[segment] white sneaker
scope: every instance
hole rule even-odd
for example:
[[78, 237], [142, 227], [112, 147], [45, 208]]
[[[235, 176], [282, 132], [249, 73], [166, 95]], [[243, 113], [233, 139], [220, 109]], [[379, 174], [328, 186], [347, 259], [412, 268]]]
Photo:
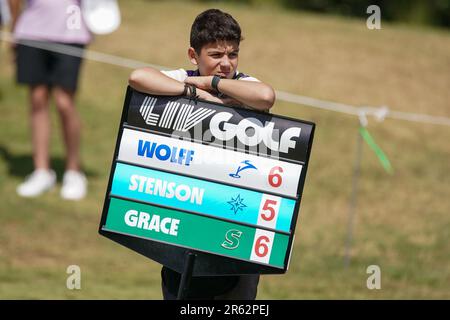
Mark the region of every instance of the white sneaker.
[[87, 180], [85, 176], [82, 172], [72, 170], [68, 170], [64, 173], [63, 180], [63, 185], [60, 194], [62, 198], [69, 200], [79, 200], [85, 197], [87, 192]]
[[87, 188], [87, 180], [85, 175], [81, 172], [73, 170], [68, 170], [64, 173], [63, 180], [63, 185], [61, 189], [61, 197], [68, 200], [80, 200], [86, 196]]
[[55, 185], [56, 181], [56, 175], [54, 171], [49, 169], [50, 170], [42, 169], [36, 169], [29, 175], [23, 183], [18, 186], [16, 190], [19, 195], [23, 197], [35, 197], [41, 194], [50, 189]]

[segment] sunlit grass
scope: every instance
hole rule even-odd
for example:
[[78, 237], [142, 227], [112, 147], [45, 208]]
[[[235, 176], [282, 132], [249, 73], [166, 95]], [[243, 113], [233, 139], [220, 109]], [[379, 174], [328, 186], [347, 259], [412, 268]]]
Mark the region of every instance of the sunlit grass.
[[[350, 267], [343, 267], [353, 167], [356, 149], [358, 120], [350, 116], [279, 102], [273, 109], [275, 113], [316, 122], [317, 128], [296, 233], [295, 245], [289, 270], [286, 275], [264, 276], [260, 282], [258, 299], [325, 299], [348, 298], [369, 299], [450, 298], [450, 215], [450, 162], [449, 127], [412, 123], [388, 119], [380, 124], [370, 119], [369, 130], [389, 157], [396, 172], [391, 176], [385, 172], [370, 149], [364, 146]], [[60, 200], [59, 187], [38, 199], [26, 200], [16, 196], [15, 188], [31, 169], [31, 154], [28, 124], [27, 92], [13, 83], [14, 73], [5, 50], [1, 50], [0, 71], [0, 299], [160, 299], [160, 265], [97, 234], [129, 70], [94, 62], [85, 62], [77, 106], [83, 120], [83, 163], [89, 179], [89, 196], [84, 200], [76, 203]], [[388, 105], [391, 109], [450, 117], [450, 35], [447, 31], [414, 29], [386, 24], [381, 31], [369, 31], [363, 21], [282, 11], [220, 5], [240, 21], [246, 39], [242, 42], [240, 70], [253, 75], [281, 90], [356, 105]], [[122, 2], [123, 26], [113, 34], [97, 38], [89, 48], [173, 68], [190, 66], [186, 56], [190, 26], [195, 16], [206, 7], [182, 2], [146, 2], [137, 0]], [[64, 151], [57, 116], [53, 110], [52, 161], [61, 177], [64, 166]], [[66, 288], [66, 267], [72, 264], [80, 265], [82, 274], [82, 289], [71, 291]], [[382, 272], [382, 290], [368, 290], [366, 268], [371, 264], [379, 265]]]

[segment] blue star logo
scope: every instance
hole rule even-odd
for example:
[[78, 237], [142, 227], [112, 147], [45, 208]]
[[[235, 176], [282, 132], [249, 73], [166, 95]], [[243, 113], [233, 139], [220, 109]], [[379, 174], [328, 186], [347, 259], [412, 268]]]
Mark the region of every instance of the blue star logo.
[[247, 207], [243, 202], [244, 199], [241, 199], [239, 194], [236, 198], [232, 198], [232, 200], [228, 202], [227, 203], [231, 205], [231, 209], [236, 215], [239, 210], [243, 211], [242, 209], [246, 207]]

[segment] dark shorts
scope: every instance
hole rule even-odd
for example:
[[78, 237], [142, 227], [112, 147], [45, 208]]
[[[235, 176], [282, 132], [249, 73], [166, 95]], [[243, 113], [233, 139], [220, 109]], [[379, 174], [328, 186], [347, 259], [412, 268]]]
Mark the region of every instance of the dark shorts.
[[[32, 45], [48, 45], [51, 43], [36, 41], [27, 41], [26, 44], [19, 42], [17, 46], [17, 82], [21, 84], [34, 85], [39, 85], [44, 84], [50, 87], [57, 86], [75, 92], [77, 88], [78, 79], [82, 58], [33, 47]], [[64, 44], [79, 49], [84, 49], [84, 45], [78, 44]]]

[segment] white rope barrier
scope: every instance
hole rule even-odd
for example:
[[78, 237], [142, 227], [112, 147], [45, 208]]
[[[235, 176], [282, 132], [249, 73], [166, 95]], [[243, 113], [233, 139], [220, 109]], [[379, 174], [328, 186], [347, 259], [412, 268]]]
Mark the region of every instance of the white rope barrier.
[[[450, 118], [447, 117], [413, 113], [390, 110], [387, 106], [375, 107], [368, 107], [366, 106], [358, 107], [340, 103], [313, 98], [276, 90], [277, 101], [278, 100], [301, 105], [342, 113], [359, 117], [361, 123], [367, 123], [367, 116], [373, 116], [376, 120], [381, 121], [387, 118], [415, 122], [450, 126]], [[40, 43], [32, 41], [20, 41], [25, 44], [42, 49], [74, 56], [81, 57], [90, 60], [117, 66], [133, 69], [149, 66], [159, 70], [169, 70], [170, 68], [166, 67], [126, 58], [86, 49], [81, 49], [62, 44]], [[10, 33], [5, 31], [0, 31], [1, 40], [10, 43], [14, 43], [15, 41]]]
[[[133, 69], [149, 66], [161, 70], [168, 70], [169, 68], [126, 58], [95, 51], [86, 49], [82, 49], [63, 44], [39, 42], [33, 41], [21, 40], [21, 43], [25, 45], [58, 53], [64, 54], [77, 57], [81, 57], [85, 59], [122, 67]], [[16, 43], [10, 32], [0, 31], [1, 40], [7, 42], [12, 43]]]

